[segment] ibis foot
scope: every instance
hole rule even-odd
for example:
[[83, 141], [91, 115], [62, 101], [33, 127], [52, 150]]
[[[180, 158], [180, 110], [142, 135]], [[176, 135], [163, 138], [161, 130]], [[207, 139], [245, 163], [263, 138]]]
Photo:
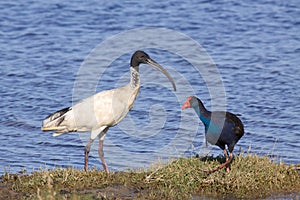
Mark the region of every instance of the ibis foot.
[[108, 166], [106, 163], [102, 165], [104, 166], [103, 167], [106, 173], [109, 173]]

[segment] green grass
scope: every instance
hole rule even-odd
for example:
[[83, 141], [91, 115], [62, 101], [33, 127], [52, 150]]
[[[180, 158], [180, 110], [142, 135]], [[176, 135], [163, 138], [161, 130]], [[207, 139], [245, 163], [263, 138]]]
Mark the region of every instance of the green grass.
[[153, 166], [148, 170], [139, 170], [123, 172], [115, 172], [108, 174], [102, 171], [92, 170], [88, 172], [68, 168], [66, 169], [59, 168], [49, 171], [40, 171], [21, 176], [7, 173], [1, 177], [0, 188], [0, 199], [13, 199], [17, 198], [32, 199], [142, 199], [186, 199], [203, 196], [221, 198], [261, 198], [278, 195], [291, 194], [300, 195], [300, 175], [293, 165], [288, 166], [283, 163], [275, 163], [270, 161], [268, 157], [260, 157], [253, 155], [240, 155], [235, 157], [231, 165], [231, 170], [228, 174], [224, 169], [210, 174], [203, 172], [203, 169], [212, 168], [220, 164], [220, 161], [224, 161], [224, 157], [210, 158], [205, 160], [197, 158], [181, 158], [170, 162], [164, 165]]

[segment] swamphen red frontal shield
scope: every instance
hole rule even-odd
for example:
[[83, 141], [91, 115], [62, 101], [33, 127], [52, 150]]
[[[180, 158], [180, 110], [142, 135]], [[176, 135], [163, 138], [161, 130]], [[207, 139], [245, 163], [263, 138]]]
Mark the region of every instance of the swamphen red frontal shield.
[[[232, 161], [233, 155], [232, 153], [235, 145], [244, 134], [244, 128], [242, 123], [240, 119], [236, 115], [229, 112], [220, 111], [216, 111], [212, 112], [207, 110], [204, 106], [200, 99], [194, 96], [189, 96], [185, 102], [182, 106], [182, 110], [188, 108], [193, 108], [205, 127], [205, 135], [206, 141], [213, 145], [217, 145], [222, 149], [224, 153], [226, 158], [226, 162], [215, 168], [211, 170], [203, 170], [210, 173], [216, 171], [225, 167], [226, 165], [227, 171], [229, 171], [228, 164]], [[226, 144], [230, 153], [229, 158], [225, 146]]]

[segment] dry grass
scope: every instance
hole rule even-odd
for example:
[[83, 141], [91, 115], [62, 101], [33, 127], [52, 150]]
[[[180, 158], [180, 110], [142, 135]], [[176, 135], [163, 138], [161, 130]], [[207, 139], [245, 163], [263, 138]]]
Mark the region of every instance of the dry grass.
[[0, 199], [13, 199], [17, 198], [32, 199], [133, 199], [186, 199], [203, 196], [221, 198], [262, 198], [276, 195], [289, 194], [300, 195], [300, 176], [294, 165], [287, 166], [282, 163], [276, 163], [272, 162], [266, 157], [260, 157], [253, 155], [238, 155], [233, 161], [231, 165], [231, 171], [227, 174], [224, 169], [211, 174], [204, 173], [202, 169], [211, 168], [218, 165], [225, 158], [221, 157], [214, 158], [210, 157], [205, 160], [197, 158], [181, 158], [162, 166], [153, 167], [149, 170], [118, 172], [107, 174], [101, 171], [92, 170], [88, 172], [72, 169], [57, 169], [50, 171], [40, 171], [27, 175], [5, 174], [2, 178], [0, 185]]

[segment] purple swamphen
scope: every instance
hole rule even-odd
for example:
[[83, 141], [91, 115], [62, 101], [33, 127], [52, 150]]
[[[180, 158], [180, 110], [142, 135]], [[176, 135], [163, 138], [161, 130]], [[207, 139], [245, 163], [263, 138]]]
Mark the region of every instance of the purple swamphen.
[[[193, 108], [205, 127], [205, 134], [206, 142], [209, 142], [210, 144], [219, 146], [223, 151], [226, 158], [226, 162], [215, 168], [211, 170], [203, 170], [210, 173], [216, 171], [225, 167], [225, 165], [228, 172], [229, 170], [228, 164], [232, 161], [233, 155], [232, 153], [235, 145], [244, 134], [244, 128], [242, 123], [240, 119], [236, 115], [229, 112], [220, 111], [216, 111], [212, 112], [207, 110], [204, 106], [200, 99], [194, 96], [189, 96], [186, 100], [182, 106], [182, 110], [189, 108]], [[226, 144], [230, 153], [229, 158], [225, 146]]]

